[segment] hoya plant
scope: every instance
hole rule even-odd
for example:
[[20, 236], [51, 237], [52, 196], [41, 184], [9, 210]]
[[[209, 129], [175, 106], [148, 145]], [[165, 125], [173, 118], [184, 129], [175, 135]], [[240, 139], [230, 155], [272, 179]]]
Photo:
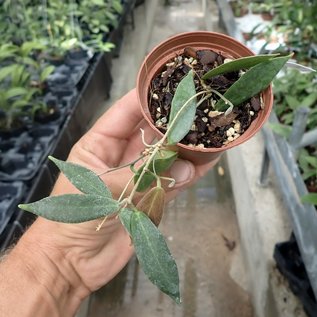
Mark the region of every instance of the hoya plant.
[[[234, 60], [215, 68], [206, 74], [201, 80], [206, 92], [197, 92], [195, 88], [193, 69], [189, 71], [179, 82], [172, 101], [172, 105], [167, 129], [163, 137], [154, 144], [146, 144], [143, 130], [141, 136], [144, 146], [144, 150], [138, 158], [129, 164], [134, 175], [123, 189], [118, 199], [113, 198], [110, 190], [106, 186], [98, 175], [82, 166], [49, 157], [61, 171], [82, 194], [69, 194], [48, 197], [33, 203], [19, 205], [20, 208], [51, 220], [68, 223], [76, 223], [103, 218], [97, 228], [99, 230], [108, 217], [118, 216], [131, 238], [136, 254], [141, 266], [148, 277], [159, 289], [171, 297], [175, 302], [180, 303], [179, 277], [176, 263], [170, 252], [162, 234], [157, 227], [162, 217], [164, 208], [165, 192], [161, 182], [168, 182], [171, 188], [176, 181], [161, 174], [169, 169], [178, 156], [175, 146], [190, 130], [195, 118], [196, 109], [202, 101], [199, 97], [208, 98], [215, 94], [221, 98], [214, 106], [216, 110], [229, 114], [233, 107], [238, 107], [244, 101], [265, 89], [290, 57], [290, 56], [267, 55], [265, 56], [246, 57]], [[242, 75], [223, 95], [218, 91], [209, 89], [204, 81], [218, 75], [243, 69]], [[135, 204], [135, 196], [137, 192], [144, 192], [143, 198]], [[128, 188], [131, 183], [135, 184], [129, 193]], [[109, 173], [119, 167], [104, 172]]]

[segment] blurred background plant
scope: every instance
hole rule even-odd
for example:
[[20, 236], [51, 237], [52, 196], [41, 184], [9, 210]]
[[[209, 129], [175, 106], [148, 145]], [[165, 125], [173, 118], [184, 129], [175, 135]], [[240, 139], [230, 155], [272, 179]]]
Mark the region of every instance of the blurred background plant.
[[[307, 108], [309, 112], [306, 125], [306, 132], [316, 130], [317, 126], [317, 76], [316, 72], [305, 74], [300, 73], [296, 70], [292, 69], [287, 69], [283, 75], [279, 78], [275, 79], [274, 84], [274, 110], [280, 122], [279, 124], [270, 124], [274, 132], [288, 139], [291, 134], [296, 111], [297, 111], [301, 108]], [[317, 206], [317, 140], [316, 142], [300, 149], [298, 155], [298, 164], [308, 190], [311, 194], [304, 198], [304, 202], [313, 204]]]
[[[248, 9], [246, 13], [261, 15], [262, 19], [258, 19], [261, 23], [255, 24], [253, 28], [250, 32], [243, 34], [251, 46], [257, 48], [259, 53], [294, 52], [294, 62], [317, 69], [317, 0], [267, 0], [259, 1], [235, 0], [230, 2], [234, 9], [233, 13], [237, 16], [242, 11]], [[317, 72], [305, 73], [301, 73], [297, 70], [285, 68], [280, 74], [278, 78], [274, 80], [274, 110], [280, 123], [272, 123], [271, 126], [274, 132], [288, 139], [291, 135], [296, 111], [302, 108], [306, 108], [309, 112], [305, 132], [317, 132]], [[303, 202], [311, 203], [317, 206], [317, 142], [316, 142], [299, 150], [297, 154], [297, 161], [304, 180], [310, 193], [310, 196], [304, 198]]]
[[107, 41], [109, 32], [117, 26], [122, 10], [122, 4], [120, 0], [22, 0], [1, 0], [0, 5], [0, 27], [2, 31], [0, 42], [0, 115], [1, 119], [0, 130], [10, 129], [16, 124], [21, 125], [26, 117], [33, 119], [35, 110], [43, 110], [47, 108], [41, 97], [45, 95], [46, 82], [49, 76], [54, 70], [54, 66], [63, 63], [65, 56], [71, 52], [85, 51], [90, 56], [98, 52], [108, 52], [115, 46]]
[[[256, 13], [268, 13], [272, 18], [271, 23], [266, 26], [261, 28], [261, 34], [269, 44], [281, 35], [284, 41], [280, 44], [280, 50], [289, 50], [296, 53], [296, 58], [298, 61], [310, 64], [313, 63], [316, 65], [315, 60], [317, 57], [317, 1], [313, 0], [265, 0], [261, 2], [252, 1], [251, 10]], [[253, 36], [259, 36], [259, 33], [254, 32]]]

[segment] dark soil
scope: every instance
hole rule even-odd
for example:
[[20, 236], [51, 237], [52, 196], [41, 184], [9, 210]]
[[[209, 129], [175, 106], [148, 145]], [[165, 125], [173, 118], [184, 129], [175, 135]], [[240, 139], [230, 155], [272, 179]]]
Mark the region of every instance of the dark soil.
[[37, 122], [42, 123], [47, 123], [55, 120], [59, 118], [61, 114], [59, 109], [57, 105], [55, 104], [50, 104], [48, 103], [44, 109], [40, 109], [35, 112], [34, 120]]
[[26, 126], [24, 122], [18, 118], [14, 118], [14, 119], [10, 127], [7, 127], [7, 122], [5, 117], [1, 117], [0, 115], [0, 137], [8, 138], [17, 136], [19, 135], [25, 130]]
[[[196, 51], [191, 48], [186, 48], [183, 53], [167, 63], [152, 81], [149, 96], [149, 105], [151, 116], [156, 126], [161, 132], [165, 133], [167, 126], [172, 100], [178, 84], [185, 75], [192, 69], [194, 69], [196, 93], [205, 90], [200, 79], [206, 72], [224, 63], [225, 57], [217, 53], [210, 50], [204, 50]], [[208, 148], [213, 147], [219, 148], [233, 141], [246, 131], [261, 109], [262, 102], [260, 96], [253, 97], [248, 101], [238, 107], [234, 107], [233, 111], [228, 116], [221, 112], [215, 111], [214, 106], [219, 97], [213, 93], [212, 97], [206, 100], [197, 108], [195, 121], [190, 131], [181, 142], [186, 145], [204, 147]], [[216, 76], [209, 80], [205, 80], [203, 84], [223, 94], [240, 76], [239, 72], [233, 72], [222, 75]]]

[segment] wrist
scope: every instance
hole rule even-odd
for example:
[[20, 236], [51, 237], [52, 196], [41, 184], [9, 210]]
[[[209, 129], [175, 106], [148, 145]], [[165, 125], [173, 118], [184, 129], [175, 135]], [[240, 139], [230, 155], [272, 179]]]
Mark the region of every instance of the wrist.
[[[36, 226], [32, 226], [22, 238], [3, 263], [4, 267], [2, 271], [6, 274], [6, 280], [4, 284], [8, 290], [9, 294], [13, 301], [11, 301], [13, 305], [20, 305], [13, 308], [18, 311], [14, 316], [21, 312], [20, 316], [74, 316], [81, 302], [89, 293], [88, 289], [81, 283], [81, 279], [67, 259], [64, 253], [45, 235], [38, 232]], [[7, 308], [10, 313], [10, 306]], [[8, 312], [7, 316], [12, 316]]]

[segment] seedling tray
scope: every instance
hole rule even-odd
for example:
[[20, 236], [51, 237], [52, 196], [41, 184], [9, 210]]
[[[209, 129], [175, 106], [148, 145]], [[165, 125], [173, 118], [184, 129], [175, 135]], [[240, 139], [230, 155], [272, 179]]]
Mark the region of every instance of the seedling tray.
[[44, 126], [39, 125], [32, 128], [31, 130], [23, 132], [19, 137], [14, 137], [1, 142], [1, 146], [3, 154], [0, 159], [0, 181], [29, 180], [33, 178], [37, 172], [41, 164], [49, 152], [53, 141], [56, 137], [58, 133], [59, 127], [57, 126], [43, 125]]
[[275, 248], [274, 255], [278, 268], [288, 281], [291, 289], [295, 295], [299, 297], [303, 305], [305, 311], [309, 317], [316, 317], [317, 308], [317, 304], [304, 264], [296, 241], [293, 237], [290, 241], [277, 244]]
[[8, 223], [17, 206], [25, 191], [25, 185], [21, 182], [14, 182], [8, 183], [0, 182], [0, 236]]

